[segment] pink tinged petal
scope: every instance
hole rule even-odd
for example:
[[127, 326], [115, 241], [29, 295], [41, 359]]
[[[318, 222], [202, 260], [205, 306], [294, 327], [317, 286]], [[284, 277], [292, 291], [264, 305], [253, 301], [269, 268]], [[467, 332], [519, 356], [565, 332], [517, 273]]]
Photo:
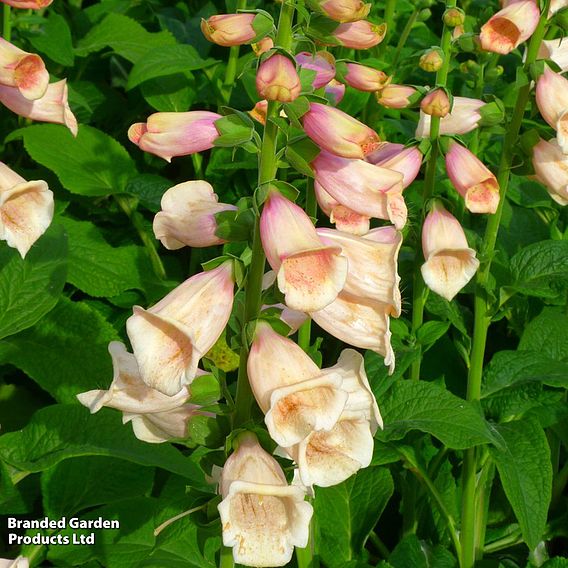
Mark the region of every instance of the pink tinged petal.
[[383, 356], [385, 360], [385, 365], [390, 367], [390, 373], [394, 370], [395, 359], [391, 344], [391, 334], [389, 328], [389, 319], [393, 309], [392, 305], [353, 296], [349, 294], [342, 292], [333, 303], [321, 310], [310, 314], [312, 318], [319, 326], [338, 339], [352, 346], [372, 350]]
[[505, 54], [509, 53], [521, 43], [525, 41], [532, 35], [538, 24], [540, 16], [540, 11], [534, 0], [522, 0], [510, 4], [489, 19], [487, 23], [482, 26], [480, 36], [481, 47], [485, 50], [501, 54]]
[[239, 13], [235, 14], [221, 14], [212, 16], [206, 20], [201, 20], [201, 29], [205, 37], [212, 42], [222, 46], [228, 47], [250, 43], [257, 35], [253, 27], [254, 13]]
[[335, 106], [339, 105], [343, 99], [345, 94], [345, 85], [334, 79], [325, 86], [325, 90], [324, 94], [330, 105]]
[[363, 158], [377, 148], [381, 143], [378, 134], [367, 126], [349, 115], [338, 109], [318, 103], [311, 103], [309, 111], [302, 118], [304, 129], [307, 135], [322, 148], [337, 155], [349, 158]]
[[167, 249], [174, 250], [184, 246], [199, 247], [205, 247], [220, 244], [227, 242], [214, 235], [217, 228], [215, 214], [227, 210], [237, 210], [235, 206], [218, 202], [218, 198], [211, 185], [203, 180], [186, 182], [175, 186], [167, 190], [162, 199], [161, 203], [162, 211], [155, 216], [153, 226], [155, 236]]
[[364, 20], [361, 20], [356, 22], [340, 24], [332, 33], [335, 38], [342, 45], [354, 49], [368, 49], [377, 45], [382, 42], [386, 34], [386, 24], [377, 25]]
[[53, 217], [54, 205], [53, 194], [44, 181], [31, 181], [16, 185], [12, 188], [0, 192], [0, 239], [5, 240], [9, 246], [17, 249], [23, 259], [31, 247], [47, 229], [51, 223]]
[[465, 200], [467, 209], [474, 213], [495, 213], [498, 207], [500, 197], [497, 179], [491, 171], [473, 154], [467, 149], [456, 142], [451, 142], [449, 151], [446, 156], [446, 170], [453, 185]]
[[555, 62], [560, 67], [560, 71], [564, 72], [568, 70], [568, 42], [563, 38], [557, 38], [559, 39], [547, 40], [543, 40], [539, 49], [538, 55], [538, 59], [549, 59]]
[[361, 0], [325, 0], [320, 2], [320, 9], [330, 18], [339, 22], [354, 22], [366, 18], [371, 10], [371, 3], [365, 3]]
[[536, 99], [537, 105], [541, 114], [544, 119], [552, 128], [557, 129], [559, 120], [568, 110], [568, 80], [558, 73], [556, 73], [546, 66], [544, 72], [537, 81], [536, 90]]
[[395, 109], [406, 108], [410, 103], [409, 99], [418, 91], [414, 88], [409, 86], [393, 84], [390, 84], [376, 94], [377, 102], [381, 105], [387, 108], [391, 108]]
[[126, 412], [123, 417], [123, 423], [131, 422], [135, 436], [141, 440], [150, 443], [162, 443], [175, 438], [183, 438], [187, 437], [188, 424], [192, 417], [200, 413], [196, 405], [186, 404], [177, 408], [163, 412], [144, 414], [136, 414], [130, 415]]
[[294, 100], [299, 96], [302, 89], [299, 76], [297, 72], [294, 62], [284, 55], [277, 53], [262, 62], [257, 70], [256, 79], [256, 88], [259, 95], [263, 99], [282, 102], [290, 102]]
[[[477, 128], [481, 116], [478, 110], [486, 104], [481, 100], [462, 97], [454, 97], [452, 111], [440, 120], [440, 134], [443, 135], [465, 134]], [[420, 111], [420, 118], [415, 135], [418, 138], [424, 138], [429, 136], [430, 132], [430, 123], [431, 117]]]
[[350, 86], [364, 92], [375, 92], [379, 91], [387, 86], [391, 79], [391, 78], [382, 71], [367, 66], [354, 63], [346, 63], [347, 72], [344, 78], [345, 82]]
[[338, 202], [361, 215], [390, 220], [398, 229], [406, 224], [407, 211], [402, 194], [403, 184], [403, 175], [399, 172], [371, 164], [362, 160], [352, 160], [339, 157], [323, 150], [312, 163], [317, 183]]
[[61, 124], [67, 127], [73, 135], [77, 137], [78, 129], [77, 121], [68, 104], [68, 99], [66, 80], [64, 80], [49, 84], [45, 93], [42, 97], [34, 101], [27, 100], [16, 88], [0, 86], [0, 102], [5, 106], [18, 115], [37, 121]]
[[11, 169], [4, 163], [0, 162], [0, 193], [6, 190], [12, 189], [16, 185], [27, 183], [27, 181], [21, 176]]
[[3, 3], [19, 9], [33, 9], [38, 10], [46, 7], [50, 5], [54, 0], [1, 0]]
[[334, 57], [328, 52], [319, 51], [313, 55], [308, 52], [302, 52], [296, 55], [295, 58], [298, 65], [303, 69], [315, 71], [316, 74], [312, 85], [315, 90], [325, 86], [334, 79], [336, 70], [335, 71]]
[[546, 188], [553, 199], [561, 205], [568, 205], [568, 156], [563, 153], [556, 140], [546, 141], [541, 139], [533, 148], [533, 166], [539, 180]]
[[385, 145], [366, 157], [366, 160], [373, 164], [399, 172], [403, 175], [403, 187], [406, 188], [415, 180], [420, 170], [422, 163], [423, 155], [417, 147], [405, 147], [400, 144], [385, 143]]

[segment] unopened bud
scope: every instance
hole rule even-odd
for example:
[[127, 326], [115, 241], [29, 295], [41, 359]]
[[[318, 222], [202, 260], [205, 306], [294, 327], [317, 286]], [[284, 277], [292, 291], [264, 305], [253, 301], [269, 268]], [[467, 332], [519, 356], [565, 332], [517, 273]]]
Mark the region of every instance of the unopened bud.
[[497, 66], [491, 69], [489, 69], [485, 75], [485, 80], [489, 82], [497, 80], [503, 73], [504, 72], [504, 68], [500, 65]]
[[274, 47], [274, 43], [271, 37], [264, 37], [258, 42], [252, 44], [252, 48], [256, 56], [259, 57], [264, 53], [268, 51]]
[[440, 48], [435, 47], [431, 48], [424, 52], [420, 59], [419, 64], [420, 68], [428, 72], [437, 72], [442, 66], [444, 62], [443, 53]]
[[454, 27], [463, 25], [465, 21], [465, 15], [464, 11], [458, 8], [454, 7], [446, 10], [443, 16], [443, 21], [446, 26], [454, 28]]
[[426, 21], [430, 18], [432, 14], [430, 9], [428, 8], [423, 8], [419, 13], [417, 17], [417, 22], [422, 22]]
[[474, 52], [478, 49], [479, 45], [479, 37], [472, 33], [464, 33], [459, 36], [458, 40], [458, 44], [461, 51], [468, 53]]
[[262, 62], [258, 69], [256, 77], [256, 85], [258, 94], [264, 99], [282, 102], [290, 102], [296, 99], [299, 95], [301, 91], [301, 86], [300, 79], [296, 70], [296, 63], [284, 55], [277, 53]]
[[427, 94], [421, 102], [420, 109], [426, 114], [432, 116], [443, 118], [451, 111], [451, 104], [448, 96], [445, 90], [441, 88], [438, 88]]

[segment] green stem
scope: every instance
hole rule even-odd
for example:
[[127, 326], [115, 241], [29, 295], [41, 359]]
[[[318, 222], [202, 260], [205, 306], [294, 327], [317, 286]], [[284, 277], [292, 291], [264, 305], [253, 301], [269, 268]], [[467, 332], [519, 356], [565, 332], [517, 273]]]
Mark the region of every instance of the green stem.
[[[250, 347], [249, 337], [252, 331], [248, 324], [256, 319], [260, 312], [261, 304], [262, 282], [265, 264], [265, 256], [260, 235], [260, 218], [257, 212], [253, 233], [252, 252], [252, 258], [247, 277], [245, 296], [245, 303], [242, 321], [242, 346], [241, 346], [233, 427], [237, 428], [249, 421], [254, 398], [248, 379], [247, 368], [247, 363]], [[276, 156], [278, 128], [276, 124], [272, 119], [277, 116], [279, 104], [274, 101], [269, 101], [268, 105], [266, 122], [260, 156], [258, 185], [260, 186], [274, 179], [277, 168]], [[276, 44], [290, 50], [292, 39], [292, 24], [294, 13], [294, 6], [283, 3], [280, 14]]]
[[[431, 116], [430, 135], [431, 149], [426, 168], [423, 190], [423, 218], [425, 217], [427, 201], [432, 197], [436, 180], [437, 161], [439, 155], [440, 117]], [[420, 267], [424, 259], [417, 246], [414, 275], [413, 292], [412, 333], [414, 337], [424, 321], [424, 309], [428, 293], [420, 271]], [[451, 51], [452, 29], [444, 24], [442, 36], [443, 63], [436, 76], [436, 86], [445, 88], [449, 71], [451, 59]], [[421, 346], [416, 346], [420, 354], [413, 363], [410, 370], [410, 379], [419, 381], [421, 365]], [[456, 0], [446, 0], [446, 9], [456, 7]]]
[[[230, 48], [229, 56], [225, 72], [224, 82], [221, 88], [221, 96], [222, 94], [224, 104], [227, 105], [230, 103], [231, 96], [237, 74], [238, 61], [240, 52], [240, 46], [237, 45]], [[236, 8], [237, 11], [246, 9], [246, 0], [238, 0]]]
[[413, 12], [407, 22], [398, 41], [395, 53], [392, 64], [392, 68], [394, 73], [396, 73], [396, 69], [399, 61], [402, 50], [406, 43], [420, 12], [420, 8], [415, 8]]
[[394, 23], [394, 17], [397, 1], [398, 0], [386, 0], [385, 7], [384, 16], [384, 20], [387, 26], [387, 32], [391, 34], [391, 37], [394, 37], [394, 31], [393, 27]]
[[11, 7], [7, 4], [3, 4], [3, 27], [2, 36], [7, 42], [11, 41]]
[[[500, 189], [500, 200], [497, 212], [489, 217], [480, 254], [480, 267], [477, 275], [474, 306], [474, 329], [470, 367], [468, 379], [467, 400], [472, 401], [480, 400], [481, 383], [487, 338], [491, 320], [490, 307], [486, 291], [489, 281], [490, 271], [510, 177], [511, 166], [531, 88], [531, 82], [527, 81], [518, 91], [515, 107], [504, 140], [500, 164], [497, 177]], [[475, 562], [476, 552], [481, 550], [482, 543], [476, 542], [476, 456], [474, 448], [465, 452], [462, 476], [462, 518], [461, 523], [462, 549], [461, 568], [472, 568]], [[530, 66], [535, 62], [540, 44], [546, 32], [547, 15], [551, 0], [546, 0], [539, 23], [530, 41], [523, 70], [528, 74]]]
[[203, 156], [199, 153], [195, 153], [191, 155], [192, 162], [194, 169], [195, 175], [195, 179], [203, 179]]
[[386, 560], [390, 555], [390, 551], [384, 543], [374, 531], [369, 534], [369, 539], [381, 556], [383, 558]]
[[234, 561], [232, 552], [232, 548], [225, 547], [221, 547], [220, 557], [219, 568], [234, 568]]

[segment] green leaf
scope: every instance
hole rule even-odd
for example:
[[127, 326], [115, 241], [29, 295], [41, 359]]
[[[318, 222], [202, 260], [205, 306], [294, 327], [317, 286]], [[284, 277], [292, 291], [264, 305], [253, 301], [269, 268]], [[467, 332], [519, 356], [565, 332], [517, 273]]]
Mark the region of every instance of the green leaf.
[[568, 558], [562, 557], [558, 557], [549, 560], [542, 565], [542, 568], [568, 568]]
[[314, 504], [317, 521], [321, 536], [320, 553], [324, 564], [330, 568], [343, 568], [346, 563], [360, 555], [370, 533], [379, 519], [394, 490], [393, 480], [388, 469], [379, 467], [370, 467], [362, 470], [341, 484], [327, 488], [317, 488]]
[[34, 245], [23, 260], [18, 252], [2, 243], [0, 245], [0, 339], [30, 327], [55, 306], [63, 289], [66, 278], [67, 240], [61, 226], [53, 224], [48, 230]]
[[524, 540], [532, 551], [541, 539], [545, 529], [552, 487], [552, 472], [550, 452], [545, 432], [535, 419], [526, 419], [495, 426], [502, 439], [501, 447], [490, 447], [490, 451], [498, 470], [504, 490], [520, 525]]
[[69, 250], [68, 281], [84, 292], [95, 297], [109, 297], [118, 295], [129, 289], [144, 289], [143, 281], [144, 275], [151, 275], [152, 271], [143, 248], [135, 245], [129, 245], [118, 247], [113, 247], [106, 242], [98, 228], [92, 223], [85, 221], [78, 221], [65, 217], [61, 217], [61, 221], [67, 232], [69, 240]]
[[568, 358], [568, 318], [563, 311], [553, 308], [544, 308], [544, 310], [525, 327], [518, 349], [523, 351], [538, 350], [542, 355], [546, 355], [549, 359], [562, 360]]
[[191, 73], [178, 73], [149, 80], [142, 84], [141, 88], [143, 96], [150, 105], [159, 112], [183, 112], [188, 110], [194, 102], [197, 93], [195, 79]]
[[463, 449], [493, 441], [493, 437], [485, 421], [472, 404], [452, 394], [438, 385], [423, 381], [406, 381], [398, 380], [382, 399], [381, 410], [385, 426], [384, 430], [376, 435], [380, 440], [387, 441], [401, 439], [411, 430], [418, 430], [432, 434], [448, 447], [454, 449]]
[[527, 246], [512, 257], [510, 266], [514, 278], [513, 288], [517, 291], [527, 295], [552, 299], [557, 297], [561, 292], [566, 290], [568, 278], [568, 241], [551, 240], [538, 242]]
[[91, 126], [81, 125], [76, 139], [69, 131], [58, 124], [32, 125], [17, 132], [23, 136], [25, 149], [32, 159], [56, 173], [62, 185], [70, 192], [88, 196], [101, 196], [124, 192], [128, 181], [137, 174], [135, 164], [123, 146], [106, 134]]
[[254, 129], [252, 123], [245, 122], [241, 116], [237, 114], [231, 114], [215, 121], [215, 126], [220, 135], [214, 142], [216, 147], [230, 147], [242, 145], [252, 140]]
[[136, 439], [131, 430], [131, 426], [122, 424], [120, 413], [114, 410], [104, 408], [94, 415], [90, 414], [88, 409], [77, 405], [52, 405], [38, 411], [27, 426], [22, 430], [0, 436], [0, 458], [15, 469], [24, 472], [38, 472], [43, 471], [69, 458], [85, 456], [108, 456], [126, 460], [144, 466], [160, 467], [191, 480], [194, 487], [200, 487], [208, 491], [212, 490], [206, 483], [202, 472], [190, 458], [184, 456], [172, 446], [168, 445], [147, 444]]
[[312, 161], [316, 158], [320, 151], [319, 147], [308, 138], [304, 136], [303, 138], [292, 141], [287, 145], [285, 153], [287, 159], [294, 168], [300, 173], [310, 177], [315, 177], [310, 165]]
[[44, 54], [55, 62], [65, 66], [73, 66], [74, 62], [74, 54], [70, 29], [65, 19], [55, 12], [49, 12], [49, 16], [43, 25], [35, 30], [34, 35], [29, 34], [28, 38], [30, 42], [37, 51]]
[[500, 390], [511, 386], [529, 382], [537, 382], [556, 387], [568, 387], [568, 363], [555, 361], [537, 351], [503, 351], [495, 354], [485, 372], [482, 390], [482, 397], [486, 397]]
[[425, 541], [421, 541], [414, 535], [408, 535], [400, 541], [389, 557], [389, 563], [394, 568], [454, 568], [458, 565], [452, 554], [440, 545], [433, 546], [429, 543]]
[[167, 30], [156, 33], [149, 32], [133, 19], [121, 14], [112, 13], [89, 31], [87, 35], [79, 41], [75, 51], [78, 56], [83, 57], [91, 53], [99, 51], [109, 46], [114, 52], [128, 60], [135, 63], [150, 52], [158, 48], [176, 43], [173, 37]]
[[41, 482], [44, 510], [47, 515], [53, 518], [70, 517], [87, 508], [150, 494], [154, 478], [154, 469], [149, 467], [141, 467], [137, 464], [102, 456], [91, 456], [66, 460], [43, 472]]
[[75, 396], [80, 393], [110, 384], [113, 372], [110, 356], [108, 352], [108, 342], [120, 340], [115, 330], [98, 312], [84, 303], [75, 302], [63, 297], [57, 306], [34, 327], [6, 340], [0, 353], [0, 362], [9, 362], [20, 369], [59, 402], [79, 404]]
[[141, 174], [129, 180], [125, 190], [126, 193], [136, 196], [141, 204], [150, 211], [155, 213], [161, 210], [161, 199], [166, 190], [172, 187], [172, 182], [166, 178], [153, 174]]
[[173, 45], [164, 45], [154, 49], [144, 57], [137, 62], [132, 69], [128, 78], [127, 89], [131, 89], [144, 82], [150, 79], [162, 77], [169, 75], [202, 69], [220, 62], [210, 58], [206, 59], [201, 58], [198, 52], [193, 46], [185, 44], [175, 44]]
[[450, 326], [450, 322], [430, 321], [424, 324], [418, 329], [417, 336], [417, 340], [426, 350], [438, 341], [442, 337], [446, 334]]

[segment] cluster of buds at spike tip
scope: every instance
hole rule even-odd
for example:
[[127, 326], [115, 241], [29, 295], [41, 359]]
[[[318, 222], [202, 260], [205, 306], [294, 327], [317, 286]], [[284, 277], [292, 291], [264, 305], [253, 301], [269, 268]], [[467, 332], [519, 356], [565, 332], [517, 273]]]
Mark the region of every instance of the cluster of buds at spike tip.
[[219, 487], [222, 499], [218, 506], [222, 528], [223, 545], [233, 548], [234, 562], [246, 566], [265, 567], [286, 566], [290, 561], [295, 547], [304, 548], [308, 545], [310, 520], [313, 514], [313, 507], [305, 500], [306, 490], [296, 485], [289, 486], [283, 471], [278, 462], [261, 447], [255, 435], [251, 433], [243, 433], [236, 441], [237, 449], [227, 460], [221, 473]]
[[168, 250], [174, 250], [187, 246], [201, 248], [220, 244], [227, 242], [216, 236], [217, 224], [215, 214], [225, 211], [237, 211], [237, 206], [218, 202], [218, 197], [209, 183], [201, 180], [196, 180], [179, 184], [167, 190], [161, 200], [161, 211], [155, 215], [153, 226], [154, 234]]
[[382, 71], [360, 64], [348, 62], [338, 62], [337, 67], [337, 73], [339, 80], [356, 89], [366, 92], [374, 92], [382, 90], [390, 83], [391, 79], [387, 74]]
[[319, 369], [306, 353], [294, 342], [277, 334], [268, 323], [261, 322], [257, 325], [247, 367], [252, 389], [261, 409], [265, 414], [265, 421], [272, 437], [298, 465], [300, 481], [306, 486], [329, 486], [342, 482], [358, 470], [370, 464], [373, 450], [373, 435], [382, 422], [378, 408], [365, 374], [362, 355], [350, 349], [344, 350], [335, 366], [327, 369]]
[[141, 150], [157, 155], [169, 162], [172, 157], [189, 155], [212, 148], [215, 140], [219, 137], [219, 133], [215, 126], [215, 122], [222, 117], [219, 114], [207, 111], [190, 111], [188, 112], [158, 112], [149, 116], [146, 123], [135, 123], [128, 129], [128, 136], [131, 142], [139, 146]]
[[340, 24], [332, 33], [331, 35], [338, 44], [348, 48], [360, 50], [369, 49], [377, 45], [382, 42], [386, 34], [387, 29], [386, 24], [374, 24], [365, 20], [361, 20], [356, 22]]
[[549, 125], [556, 130], [557, 136], [557, 143], [564, 153], [568, 154], [568, 80], [558, 73], [553, 72], [550, 68], [546, 67], [543, 73], [537, 82], [536, 91], [536, 99], [537, 105], [542, 116]]
[[41, 57], [35, 54], [28, 53], [18, 48], [0, 37], [0, 85], [17, 88], [21, 95], [28, 100], [37, 100], [44, 96], [49, 83], [49, 74]]
[[269, 15], [264, 12], [257, 13], [220, 14], [212, 16], [206, 20], [202, 18], [201, 25], [201, 30], [207, 40], [221, 46], [228, 47], [246, 44], [257, 43], [273, 29], [273, 22]]
[[420, 269], [425, 283], [432, 290], [449, 301], [472, 279], [479, 266], [475, 251], [469, 247], [464, 231], [458, 220], [445, 209], [437, 200], [424, 221], [422, 232], [422, 245], [425, 262]]
[[260, 220], [260, 232], [263, 246], [268, 262], [277, 275], [278, 288], [285, 296], [285, 303], [290, 308], [306, 312], [323, 308], [335, 299], [344, 286], [347, 273], [347, 259], [341, 255], [341, 247], [324, 245], [317, 235], [315, 228], [304, 210], [285, 198], [276, 189], [271, 189], [263, 209]]
[[444, 88], [436, 88], [428, 93], [422, 100], [420, 106], [421, 111], [426, 115], [443, 118], [449, 114], [451, 110], [451, 102], [449, 96]]
[[461, 26], [465, 23], [465, 13], [461, 8], [453, 7], [446, 10], [443, 15], [443, 23], [447, 26], [453, 28]]
[[319, 103], [310, 103], [310, 110], [302, 118], [303, 126], [306, 133], [315, 143], [323, 149], [336, 155], [348, 158], [363, 158], [380, 146], [381, 140], [376, 132], [364, 124], [341, 110]]
[[391, 83], [386, 86], [375, 94], [378, 104], [387, 108], [398, 109], [405, 108], [411, 105], [413, 101], [412, 99], [418, 96], [418, 92], [415, 88], [410, 86], [393, 84]]
[[259, 95], [263, 99], [282, 102], [284, 103], [291, 102], [299, 96], [302, 89], [299, 76], [296, 70], [296, 66], [293, 60], [279, 52], [269, 56], [260, 63], [256, 75], [256, 88]]
[[[146, 385], [142, 379], [136, 359], [121, 342], [111, 342], [107, 348], [112, 358], [114, 375], [112, 382], [107, 390], [94, 390], [76, 395], [79, 402], [88, 408], [91, 413], [96, 413], [104, 406], [123, 412], [123, 424], [131, 422], [136, 438], [149, 443], [162, 443], [174, 438], [183, 438], [187, 437], [188, 423], [195, 415], [204, 414], [197, 405], [187, 402], [190, 396], [189, 389], [185, 385], [176, 393], [170, 396]], [[198, 374], [205, 374], [202, 370]]]
[[568, 205], [568, 155], [563, 152], [556, 139], [546, 141], [541, 139], [533, 148], [533, 165], [537, 179], [546, 187], [552, 199], [561, 205]]
[[0, 240], [6, 241], [9, 246], [18, 250], [23, 259], [37, 239], [48, 229], [53, 217], [54, 207], [53, 194], [45, 181], [27, 181], [0, 161]]
[[[440, 120], [440, 135], [444, 135], [448, 136], [465, 134], [477, 128], [482, 117], [479, 111], [485, 104], [483, 101], [464, 97], [453, 97], [453, 105], [450, 113]], [[421, 111], [419, 122], [414, 136], [418, 139], [430, 136], [430, 127], [431, 117]]]
[[432, 73], [437, 72], [442, 66], [444, 62], [444, 54], [442, 50], [438, 47], [432, 47], [424, 52], [420, 58], [419, 63], [419, 67], [423, 70]]
[[315, 74], [312, 84], [313, 89], [318, 89], [326, 86], [334, 79], [336, 72], [334, 57], [329, 52], [323, 51], [319, 51], [314, 54], [307, 52], [300, 52], [295, 56], [298, 66], [302, 69], [313, 71]]
[[518, 0], [509, 4], [493, 16], [482, 26], [480, 36], [481, 48], [486, 51], [502, 54], [507, 54], [531, 37], [537, 26], [540, 16], [540, 11], [535, 0]]
[[369, 14], [371, 7], [371, 3], [366, 3], [361, 0], [309, 0], [309, 5], [315, 10], [323, 14], [327, 17], [340, 23], [353, 22], [365, 19]]
[[492, 214], [496, 212], [498, 207], [500, 198], [499, 185], [495, 176], [475, 155], [455, 141], [451, 141], [446, 158], [446, 168], [448, 176], [453, 185], [464, 199], [467, 209], [473, 213], [487, 213]]
[[232, 310], [234, 281], [232, 261], [226, 261], [215, 269], [192, 276], [148, 310], [134, 305], [132, 316], [126, 322], [127, 333], [131, 343], [142, 381], [149, 387], [169, 396], [177, 394], [183, 386], [191, 384], [196, 374], [199, 360], [211, 349], [222, 333], [227, 323]]

